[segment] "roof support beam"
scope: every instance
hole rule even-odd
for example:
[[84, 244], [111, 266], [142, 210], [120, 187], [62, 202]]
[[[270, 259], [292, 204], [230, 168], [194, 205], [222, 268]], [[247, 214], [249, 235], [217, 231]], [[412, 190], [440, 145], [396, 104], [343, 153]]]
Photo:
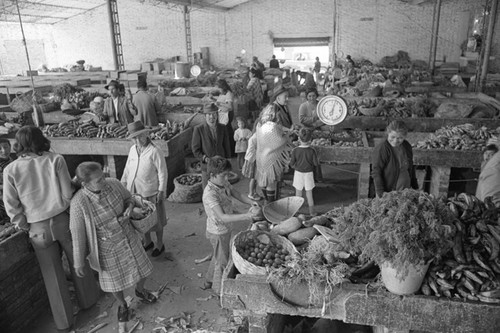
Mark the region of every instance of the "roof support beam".
[[50, 4], [42, 2], [40, 3], [28, 1], [23, 1], [23, 5], [28, 5], [31, 7], [43, 7], [56, 8], [68, 10], [86, 10], [89, 8], [75, 7], [69, 6], [65, 6]]
[[217, 11], [225, 12], [229, 10], [229, 8], [225, 7], [201, 2], [186, 0], [162, 0], [163, 2], [168, 3], [179, 5], [193, 7], [191, 8], [204, 9], [209, 9]]

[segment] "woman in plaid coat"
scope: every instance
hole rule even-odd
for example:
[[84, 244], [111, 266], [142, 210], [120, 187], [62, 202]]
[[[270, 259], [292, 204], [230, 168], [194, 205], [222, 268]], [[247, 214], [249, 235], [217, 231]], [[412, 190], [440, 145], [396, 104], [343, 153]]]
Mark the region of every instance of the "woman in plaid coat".
[[99, 282], [102, 289], [106, 292], [111, 292], [120, 304], [118, 311], [118, 322], [128, 322], [128, 307], [122, 291], [136, 284], [135, 292], [137, 297], [146, 302], [151, 303], [156, 302], [156, 297], [144, 288], [145, 279], [152, 273], [153, 267], [142, 246], [139, 237], [130, 223], [129, 216], [134, 204], [130, 193], [117, 179], [105, 178], [100, 164], [93, 162], [84, 162], [77, 167], [76, 174], [82, 186], [81, 190], [75, 194], [71, 202], [70, 219], [70, 229], [72, 234], [74, 251], [74, 264], [77, 275], [82, 276], [86, 256], [88, 258], [91, 268], [99, 272]]

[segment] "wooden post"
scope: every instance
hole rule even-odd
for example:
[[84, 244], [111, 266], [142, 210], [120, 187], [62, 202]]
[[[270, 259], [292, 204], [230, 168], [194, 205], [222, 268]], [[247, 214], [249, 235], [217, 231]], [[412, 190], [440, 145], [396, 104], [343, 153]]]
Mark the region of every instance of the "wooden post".
[[436, 2], [434, 8], [433, 23], [432, 27], [431, 44], [429, 62], [430, 70], [433, 75], [435, 71], [435, 65], [437, 49], [437, 43], [439, 28], [440, 14], [441, 4], [441, 0], [436, 0]]
[[446, 196], [448, 192], [451, 168], [447, 167], [431, 166], [431, 180], [429, 192], [433, 195], [437, 197], [444, 194]]
[[104, 164], [103, 168], [106, 169], [109, 174], [109, 177], [116, 178], [117, 176], [116, 166], [114, 156], [112, 155], [108, 155], [104, 156]]
[[498, 0], [492, 0], [490, 13], [489, 15], [488, 30], [486, 36], [486, 42], [484, 46], [484, 55], [482, 59], [481, 74], [480, 73], [479, 87], [476, 88], [476, 91], [482, 92], [486, 83], [488, 68], [489, 59], [491, 51], [492, 41], [494, 33], [494, 28], [497, 14], [498, 4]]
[[[370, 167], [370, 163], [361, 163], [360, 165], [358, 179], [358, 197], [357, 195], [358, 200], [368, 198], [369, 194]], [[362, 134], [362, 138], [363, 146], [365, 147], [369, 147], [368, 139], [365, 131], [363, 131]]]

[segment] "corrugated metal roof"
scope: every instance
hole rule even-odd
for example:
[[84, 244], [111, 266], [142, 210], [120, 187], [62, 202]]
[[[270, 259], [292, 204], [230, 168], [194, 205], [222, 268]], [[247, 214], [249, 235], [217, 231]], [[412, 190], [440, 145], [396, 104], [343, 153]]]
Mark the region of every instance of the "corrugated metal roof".
[[[49, 24], [54, 24], [89, 11], [107, 4], [107, 0], [18, 0], [19, 5], [22, 18], [24, 23]], [[171, 4], [185, 6], [192, 6], [193, 8], [210, 10], [225, 11], [247, 2], [250, 0], [156, 0], [167, 4]], [[18, 22], [18, 17], [16, 5], [16, 0], [0, 0], [0, 21], [14, 22]], [[139, 2], [144, 0], [135, 0]]]
[[[23, 22], [27, 23], [46, 24], [53, 24], [87, 12], [96, 8], [106, 5], [106, 0], [23, 0], [19, 0], [18, 3]], [[0, 0], [0, 21], [14, 22], [18, 22], [18, 15], [16, 5], [16, 0]]]

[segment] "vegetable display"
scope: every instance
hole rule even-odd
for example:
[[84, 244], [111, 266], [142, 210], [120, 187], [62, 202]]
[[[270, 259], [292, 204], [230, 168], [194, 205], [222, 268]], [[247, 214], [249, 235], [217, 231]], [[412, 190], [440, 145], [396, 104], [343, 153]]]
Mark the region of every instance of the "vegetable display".
[[455, 197], [449, 199], [448, 206], [456, 218], [455, 223], [457, 230], [452, 251], [441, 260], [432, 263], [421, 287], [421, 292], [426, 295], [440, 296], [492, 303], [500, 303], [500, 283], [498, 279], [500, 272], [500, 226], [498, 220], [498, 210], [488, 196], [483, 203], [473, 196], [463, 193]]
[[[127, 126], [121, 126], [117, 123], [107, 124], [97, 124], [91, 119], [83, 121], [73, 120], [57, 124], [47, 125], [41, 130], [47, 137], [66, 137], [71, 138], [76, 137], [99, 138], [113, 138], [126, 139], [128, 135], [128, 130]], [[152, 128], [150, 135], [150, 138], [154, 140], [169, 140], [184, 129], [184, 122], [177, 123], [175, 122], [170, 127], [168, 124], [163, 127]]]
[[488, 140], [489, 139], [497, 136], [497, 131], [490, 131], [484, 126], [479, 128], [469, 123], [455, 126], [448, 126], [438, 129], [435, 133], [430, 135], [429, 139], [417, 142], [416, 148], [423, 149], [442, 149], [465, 150], [482, 150], [485, 146]]
[[455, 230], [453, 223], [454, 217], [443, 201], [423, 192], [411, 189], [386, 193], [380, 198], [360, 200], [343, 209], [338, 209], [332, 213], [333, 224], [331, 229], [338, 234], [338, 241], [345, 251], [359, 255], [363, 262], [374, 261], [379, 264], [387, 261], [397, 270], [404, 274], [407, 270], [409, 264], [416, 265], [430, 260], [445, 254], [452, 247]]
[[276, 268], [285, 263], [286, 261], [291, 259], [290, 253], [279, 244], [266, 243], [262, 242], [257, 238], [249, 239], [246, 243], [238, 245], [236, 248], [238, 252], [242, 257], [244, 259], [258, 266], [265, 267], [274, 267]]
[[195, 174], [185, 174], [177, 178], [177, 181], [182, 185], [189, 185], [189, 186], [193, 185], [197, 183], [201, 183], [202, 182], [202, 178], [201, 175]]

